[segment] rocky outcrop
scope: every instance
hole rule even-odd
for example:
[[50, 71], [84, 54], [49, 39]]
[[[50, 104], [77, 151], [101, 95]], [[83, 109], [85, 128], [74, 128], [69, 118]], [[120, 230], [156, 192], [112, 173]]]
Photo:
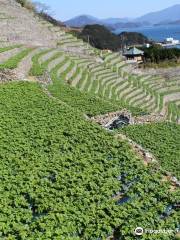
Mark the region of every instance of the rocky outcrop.
[[52, 80], [50, 75], [48, 71], [47, 71], [41, 76], [37, 77], [38, 81], [39, 82], [43, 85], [46, 86], [52, 84]]
[[[132, 116], [132, 115], [128, 110], [124, 109], [122, 110], [117, 112], [113, 112], [102, 115], [96, 116], [91, 118], [91, 120], [95, 122], [108, 129], [112, 129], [119, 128], [124, 125], [145, 124], [152, 123], [161, 122], [165, 120], [163, 115], [157, 114], [146, 115], [140, 116]], [[114, 126], [113, 128], [111, 127]]]
[[17, 80], [17, 77], [14, 71], [13, 70], [5, 69], [4, 70], [0, 70], [0, 83], [11, 82], [9, 81]]
[[129, 118], [129, 124], [134, 124], [133, 118], [131, 113], [129, 112], [125, 109], [123, 109], [123, 110], [115, 112], [108, 113], [103, 115], [99, 115], [91, 118], [92, 121], [94, 121], [99, 124], [105, 127], [109, 126], [110, 125], [121, 116], [123, 116], [127, 118], [128, 120]]

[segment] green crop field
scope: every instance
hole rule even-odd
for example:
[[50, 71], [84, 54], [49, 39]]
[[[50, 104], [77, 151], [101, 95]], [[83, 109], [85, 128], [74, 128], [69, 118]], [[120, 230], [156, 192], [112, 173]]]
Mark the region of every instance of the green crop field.
[[[31, 1], [20, 0], [18, 5], [13, 1], [3, 0], [0, 4], [0, 9], [2, 34], [0, 36], [0, 185], [0, 240], [160, 240], [176, 240], [180, 231], [180, 213], [179, 209], [180, 195], [179, 181], [180, 173], [179, 163], [180, 157], [180, 78], [178, 69], [168, 70], [165, 74], [138, 69], [134, 64], [128, 64], [125, 58], [118, 52], [109, 52], [96, 49], [69, 33], [69, 28], [62, 27], [60, 22], [43, 13], [39, 15], [27, 12], [32, 8]], [[132, 124], [121, 129], [112, 130], [105, 128], [106, 122], [119, 126], [128, 121]], [[133, 125], [130, 117], [138, 116], [142, 125]], [[137, 236], [135, 230], [138, 226], [144, 229], [143, 236]], [[163, 231], [155, 234], [148, 233], [144, 230], [161, 230]], [[148, 161], [147, 152], [154, 157], [153, 161]], [[98, 122], [102, 122], [103, 127], [94, 122], [92, 116]], [[43, 8], [47, 6], [38, 6]]]
[[179, 163], [180, 159], [180, 126], [172, 123], [158, 123], [158, 124], [136, 125], [127, 127], [122, 129], [121, 131], [127, 135], [125, 136], [127, 136], [147, 149], [155, 155], [155, 157], [159, 160], [161, 165], [166, 171], [170, 172], [179, 178], [180, 176], [180, 167]]
[[117, 111], [121, 109], [126, 108], [130, 109], [133, 115], [138, 115], [142, 113], [144, 111], [139, 108], [132, 107], [128, 105], [121, 101], [109, 101], [92, 94], [88, 93], [82, 92], [78, 89], [72, 87], [65, 83], [61, 77], [58, 79], [56, 76], [56, 69], [53, 69], [51, 73], [52, 81], [53, 79], [53, 84], [48, 87], [49, 91], [56, 97], [62, 101], [75, 108], [85, 113], [89, 116], [92, 116], [106, 113], [108, 112]]
[[[15, 82], [10, 84], [0, 85], [0, 126], [1, 130], [0, 139], [0, 168], [1, 176], [0, 190], [1, 194], [0, 203], [0, 239], [26, 239], [30, 240], [45, 239], [69, 240], [82, 239], [92, 240], [105, 239], [114, 233], [121, 239], [137, 239], [134, 234], [134, 229], [139, 226], [155, 229], [164, 228], [173, 229], [178, 227], [179, 214], [175, 207], [178, 200], [178, 191], [170, 191], [170, 183], [162, 181], [163, 175], [152, 165], [146, 167], [134, 154], [127, 143], [115, 139], [113, 135], [84, 119], [81, 113], [72, 108], [60, 103], [46, 95], [38, 84], [32, 83]], [[167, 240], [174, 239], [175, 232], [169, 235], [159, 235], [152, 238], [152, 234], [143, 239], [160, 239]], [[172, 212], [166, 212], [169, 206], [173, 207]]]

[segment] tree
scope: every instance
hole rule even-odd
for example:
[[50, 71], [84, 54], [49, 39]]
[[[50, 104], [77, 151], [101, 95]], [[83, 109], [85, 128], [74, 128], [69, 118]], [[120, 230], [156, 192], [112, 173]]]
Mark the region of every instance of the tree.
[[33, 3], [37, 12], [39, 13], [43, 13], [47, 14], [50, 10], [50, 7], [47, 5], [43, 3], [37, 1], [33, 1]]

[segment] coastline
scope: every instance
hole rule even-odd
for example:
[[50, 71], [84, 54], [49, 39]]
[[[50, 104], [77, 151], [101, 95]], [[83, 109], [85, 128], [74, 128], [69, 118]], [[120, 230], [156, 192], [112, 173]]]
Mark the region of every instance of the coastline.
[[[163, 25], [159, 26], [148, 26], [133, 28], [120, 28], [113, 32], [116, 34], [120, 34], [122, 32], [136, 32], [141, 33], [146, 36], [151, 40], [158, 42], [160, 42], [164, 41], [164, 39], [171, 37], [175, 39], [180, 40], [180, 25], [170, 25], [172, 26], [166, 25]], [[178, 47], [179, 49], [180, 47], [180, 43]]]

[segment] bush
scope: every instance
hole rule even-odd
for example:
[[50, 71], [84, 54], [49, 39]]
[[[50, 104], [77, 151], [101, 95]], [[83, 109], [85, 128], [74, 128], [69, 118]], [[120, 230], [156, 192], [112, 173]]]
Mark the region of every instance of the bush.
[[89, 25], [85, 26], [83, 30], [78, 36], [86, 42], [88, 42], [94, 47], [100, 49], [109, 49], [113, 51], [117, 51], [121, 49], [121, 43], [120, 38], [116, 35], [112, 33], [105, 27], [97, 24], [95, 25]]
[[21, 6], [26, 8], [32, 11], [36, 11], [36, 8], [34, 4], [29, 0], [16, 0], [16, 3], [17, 1], [20, 5], [21, 3]]
[[180, 57], [180, 49], [174, 48], [167, 49], [165, 48], [160, 47], [156, 45], [154, 45], [149, 48], [143, 49], [144, 50], [144, 54], [145, 60], [146, 62], [157, 63], [161, 63], [163, 61], [173, 61], [177, 62]]

